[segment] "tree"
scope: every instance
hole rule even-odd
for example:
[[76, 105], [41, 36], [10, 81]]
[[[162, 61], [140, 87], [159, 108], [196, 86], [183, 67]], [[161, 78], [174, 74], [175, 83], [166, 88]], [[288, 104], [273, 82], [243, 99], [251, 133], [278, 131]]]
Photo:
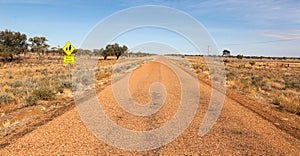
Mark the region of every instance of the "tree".
[[122, 54], [124, 54], [126, 52], [127, 54], [128, 50], [128, 47], [124, 45], [122, 47], [122, 52], [123, 50]]
[[1, 46], [0, 51], [0, 55], [3, 57], [5, 57], [5, 61], [9, 56], [11, 61], [12, 59], [13, 61], [13, 56], [16, 55], [18, 55], [25, 52], [28, 46], [27, 42], [27, 36], [24, 34], [19, 33], [21, 32], [14, 32], [9, 30], [5, 30], [0, 32], [0, 44]]
[[223, 56], [230, 56], [230, 51], [225, 49], [224, 51], [223, 49]]
[[243, 55], [239, 55], [241, 54], [237, 55], [238, 60], [239, 59], [242, 59], [243, 57]]
[[2, 44], [0, 44], [0, 56], [4, 56], [4, 52]]
[[49, 40], [46, 39], [46, 37], [40, 37], [36, 36], [32, 38], [29, 38], [29, 40], [31, 43], [30, 45], [32, 53], [33, 52], [37, 52], [40, 57], [40, 52], [44, 53], [43, 54], [48, 50], [46, 49], [50, 46], [45, 42]]
[[128, 47], [124, 45], [121, 47], [122, 46], [118, 46], [120, 45], [116, 43], [114, 44], [108, 44], [104, 50], [102, 49], [100, 50], [101, 54], [104, 58], [105, 61], [109, 55], [110, 56], [114, 55], [118, 58], [117, 59], [128, 50]]
[[116, 54], [117, 60], [118, 60], [121, 55], [127, 50], [127, 47], [125, 46], [121, 47], [116, 43], [113, 45], [112, 45], [114, 52], [115, 56]]
[[108, 56], [112, 56], [114, 52], [114, 50], [112, 46], [113, 45], [108, 44], [104, 50], [103, 49], [101, 54], [104, 58], [104, 60], [106, 60]]

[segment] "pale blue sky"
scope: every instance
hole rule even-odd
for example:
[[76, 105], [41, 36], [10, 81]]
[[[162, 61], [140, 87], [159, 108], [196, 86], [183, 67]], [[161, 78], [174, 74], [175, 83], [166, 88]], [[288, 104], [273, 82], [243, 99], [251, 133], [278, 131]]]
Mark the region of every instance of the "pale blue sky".
[[[50, 46], [64, 45], [67, 41], [71, 41], [78, 48], [85, 37], [98, 22], [118, 11], [132, 7], [142, 5], [161, 5], [176, 8], [189, 14], [203, 24], [215, 40], [217, 45], [220, 50], [229, 49], [233, 54], [275, 56], [289, 56], [300, 57], [300, 1], [296, 0], [263, 0], [255, 2], [246, 0], [224, 0], [220, 1], [212, 0], [199, 1], [195, 0], [166, 0], [162, 1], [156, 0], [153, 1], [143, 0], [138, 1], [132, 0], [127, 1], [123, 0], [66, 0], [62, 1], [58, 0], [0, 0], [0, 30], [8, 29], [25, 33], [30, 37], [35, 36], [47, 36]], [[119, 41], [125, 42], [129, 47], [134, 46], [137, 39], [131, 34]], [[183, 45], [179, 49], [184, 53], [191, 50]], [[171, 37], [167, 33], [151, 33], [153, 35], [165, 34], [162, 36]], [[156, 38], [163, 38], [160, 35]], [[145, 35], [150, 33], [143, 33]]]

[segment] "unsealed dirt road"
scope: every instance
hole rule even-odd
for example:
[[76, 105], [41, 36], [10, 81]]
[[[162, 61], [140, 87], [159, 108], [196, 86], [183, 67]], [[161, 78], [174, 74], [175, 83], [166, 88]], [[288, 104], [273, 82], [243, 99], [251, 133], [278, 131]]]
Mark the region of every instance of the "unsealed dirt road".
[[[81, 120], [76, 108], [71, 110], [29, 133], [4, 148], [0, 149], [0, 155], [231, 155], [300, 155], [300, 141], [287, 133], [277, 128], [272, 124], [228, 97], [226, 97], [222, 111], [217, 121], [211, 130], [203, 137], [198, 136], [199, 128], [206, 112], [209, 103], [211, 91], [211, 87], [199, 80], [200, 96], [200, 102], [195, 117], [187, 129], [178, 137], [173, 141], [157, 149], [146, 151], [127, 151], [108, 145], [103, 141], [97, 139], [85, 126]], [[165, 86], [167, 93], [167, 97], [164, 104], [159, 111], [152, 115], [143, 117], [132, 115], [123, 110], [116, 102], [112, 91], [112, 87], [108, 86], [98, 94], [98, 98], [101, 102], [101, 106], [109, 118], [117, 124], [128, 129], [140, 131], [148, 131], [160, 127], [170, 120], [177, 111], [180, 103], [181, 94], [179, 81], [175, 73], [167, 66], [158, 62], [149, 62], [134, 70], [129, 81], [129, 89], [134, 100], [141, 104], [145, 104], [151, 100], [148, 90], [150, 86], [153, 82], [160, 82]]]

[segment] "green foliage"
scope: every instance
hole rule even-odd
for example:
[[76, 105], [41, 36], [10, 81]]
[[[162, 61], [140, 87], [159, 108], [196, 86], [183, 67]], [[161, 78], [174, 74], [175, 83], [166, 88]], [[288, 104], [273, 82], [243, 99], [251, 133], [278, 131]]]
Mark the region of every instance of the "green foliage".
[[13, 83], [10, 85], [14, 88], [21, 87], [23, 85], [22, 81], [17, 81]]
[[22, 89], [14, 88], [8, 89], [10, 88], [6, 88], [5, 91], [7, 93], [11, 93], [15, 96], [19, 96], [17, 95], [22, 96], [24, 92]]
[[241, 78], [240, 81], [243, 85], [244, 89], [245, 88], [249, 87], [249, 80], [246, 78]]
[[71, 88], [72, 86], [72, 82], [68, 81], [63, 81], [62, 83], [61, 81], [61, 86], [65, 88]]
[[284, 78], [283, 76], [285, 87], [286, 88], [290, 88], [298, 90], [300, 89], [300, 81], [299, 80], [294, 78], [295, 77], [291, 77], [285, 76]]
[[230, 72], [226, 73], [227, 80], [233, 80], [236, 76], [237, 72], [231, 71], [233, 72]]
[[253, 85], [257, 88], [267, 89], [266, 88], [267, 82], [265, 81], [263, 81], [263, 77], [261, 76], [256, 77], [252, 76], [251, 78], [252, 82], [252, 86]]
[[63, 90], [66, 88], [72, 88], [73, 86], [72, 87], [72, 82], [67, 81], [63, 81], [59, 83], [58, 83], [55, 88], [56, 92], [63, 93]]
[[48, 70], [46, 69], [44, 69], [40, 72], [45, 76], [49, 75], [48, 74]]
[[0, 104], [8, 104], [12, 102], [12, 97], [10, 95], [6, 94], [1, 94], [0, 97]]
[[281, 103], [279, 98], [277, 97], [275, 97], [274, 101], [273, 99], [273, 104], [277, 105], [281, 105], [279, 104]]
[[255, 63], [254, 61], [250, 61], [249, 63], [252, 67]]
[[43, 54], [47, 49], [50, 46], [45, 42], [49, 40], [46, 39], [46, 37], [40, 37], [36, 36], [32, 38], [29, 38], [29, 42], [31, 42], [31, 44], [29, 45], [31, 49], [32, 52], [37, 52], [39, 55], [41, 51]]
[[29, 96], [25, 98], [26, 104], [27, 106], [31, 106], [36, 105], [38, 100], [37, 99], [37, 98], [33, 96]]
[[27, 41], [27, 36], [24, 34], [19, 33], [21, 32], [14, 32], [9, 30], [5, 30], [0, 32], [0, 56], [7, 58], [10, 57], [12, 61], [14, 55], [17, 55], [25, 52], [25, 50], [27, 50], [28, 45], [26, 41]]
[[112, 50], [111, 45], [107, 45], [104, 51], [103, 47], [101, 50], [102, 53], [101, 54], [104, 58], [104, 60], [106, 60], [108, 56], [112, 56], [113, 54], [113, 48]]
[[208, 67], [207, 67], [203, 65], [192, 64], [193, 68], [196, 69], [201, 69], [203, 71], [208, 71], [209, 70]]
[[37, 85], [36, 82], [36, 80], [32, 78], [28, 78], [24, 83], [23, 86], [24, 84], [24, 90], [26, 91], [30, 91], [35, 89]]
[[32, 96], [38, 100], [52, 100], [54, 99], [55, 93], [51, 90], [47, 88], [39, 88], [41, 89], [37, 89], [32, 92]]
[[295, 88], [300, 89], [300, 82], [291, 82], [291, 88]]
[[39, 81], [37, 82], [36, 87], [37, 88], [46, 88], [50, 87], [51, 83], [50, 79], [45, 77], [43, 78]]
[[224, 51], [223, 49], [223, 56], [230, 56], [230, 51], [225, 49]]
[[239, 55], [241, 54], [237, 55], [238, 60], [239, 59], [242, 59], [243, 57], [243, 55]]
[[105, 61], [107, 58], [107, 56], [111, 56], [114, 55], [118, 58], [117, 59], [128, 50], [128, 47], [124, 45], [122, 46], [118, 46], [120, 45], [116, 43], [114, 44], [108, 44], [105, 49], [102, 49], [100, 50], [101, 54], [104, 58]]

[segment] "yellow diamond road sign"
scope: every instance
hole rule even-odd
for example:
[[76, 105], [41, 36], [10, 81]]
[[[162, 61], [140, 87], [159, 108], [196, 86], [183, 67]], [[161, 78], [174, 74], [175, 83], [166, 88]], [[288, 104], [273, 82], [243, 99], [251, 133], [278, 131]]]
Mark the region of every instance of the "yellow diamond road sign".
[[74, 56], [64, 56], [64, 63], [69, 64], [73, 64], [74, 62]]
[[71, 55], [71, 54], [75, 49], [73, 45], [68, 41], [63, 48], [63, 50], [67, 55]]

